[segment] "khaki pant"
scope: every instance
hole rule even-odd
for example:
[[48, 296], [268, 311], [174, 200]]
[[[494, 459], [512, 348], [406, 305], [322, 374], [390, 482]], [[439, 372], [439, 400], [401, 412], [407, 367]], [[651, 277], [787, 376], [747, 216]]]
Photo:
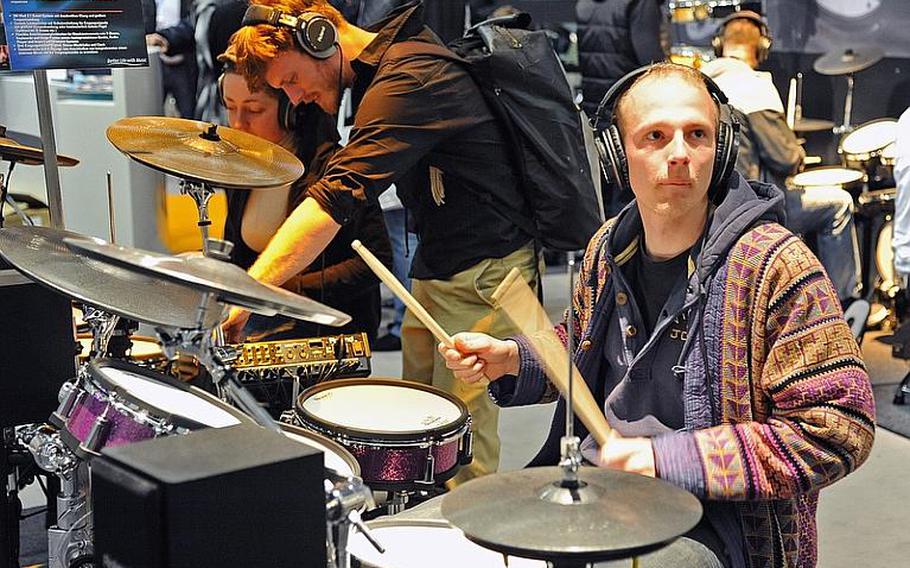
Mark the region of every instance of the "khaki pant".
[[[412, 294], [450, 335], [463, 331], [483, 332], [499, 338], [515, 335], [518, 331], [506, 316], [493, 308], [490, 298], [495, 289], [513, 267], [517, 267], [536, 293], [540, 264], [535, 256], [533, 244], [529, 244], [501, 259], [486, 259], [446, 280], [412, 280]], [[436, 349], [437, 342], [429, 330], [408, 311], [405, 316], [402, 327], [403, 378], [437, 387], [460, 398], [467, 406], [472, 418], [474, 460], [470, 466], [464, 466], [450, 483], [450, 487], [479, 476], [495, 472], [499, 465], [498, 408], [490, 399], [485, 387], [477, 384], [470, 385], [455, 379]]]

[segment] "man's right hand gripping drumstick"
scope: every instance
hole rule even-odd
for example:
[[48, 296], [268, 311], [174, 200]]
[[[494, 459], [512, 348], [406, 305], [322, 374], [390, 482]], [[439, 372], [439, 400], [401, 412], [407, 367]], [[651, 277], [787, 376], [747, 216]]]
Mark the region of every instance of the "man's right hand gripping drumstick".
[[517, 375], [520, 367], [520, 361], [517, 343], [511, 340], [500, 340], [482, 333], [464, 332], [453, 335], [453, 345], [439, 344], [438, 350], [445, 360], [447, 368], [453, 371], [455, 377], [468, 383], [475, 383], [484, 378], [494, 381], [506, 375]]

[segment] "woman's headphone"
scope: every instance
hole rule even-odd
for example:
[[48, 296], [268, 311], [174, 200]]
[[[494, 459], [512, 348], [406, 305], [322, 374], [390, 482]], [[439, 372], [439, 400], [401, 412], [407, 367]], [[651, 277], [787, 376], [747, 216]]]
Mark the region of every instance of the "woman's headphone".
[[717, 57], [723, 57], [724, 34], [724, 30], [729, 23], [735, 20], [747, 20], [754, 23], [759, 28], [760, 38], [756, 54], [757, 63], [760, 64], [767, 59], [772, 43], [772, 37], [769, 29], [763, 18], [758, 14], [752, 11], [747, 11], [733, 12], [728, 16], [719, 24], [716, 32], [712, 39], [712, 46]]
[[242, 20], [242, 26], [250, 26], [264, 24], [292, 29], [297, 45], [306, 53], [317, 59], [327, 59], [336, 53], [337, 37], [337, 31], [335, 26], [328, 18], [321, 14], [313, 12], [308, 12], [295, 16], [270, 7], [252, 4], [247, 9]]
[[[298, 124], [297, 116], [298, 114], [296, 106], [292, 104], [286, 93], [279, 88], [276, 95], [278, 100], [277, 117], [280, 126], [287, 131], [295, 131]], [[217, 92], [219, 100], [223, 106], [227, 106], [224, 94], [224, 86], [225, 75], [228, 73], [236, 72], [236, 59], [227, 52], [218, 56], [217, 60], [223, 64], [223, 70], [217, 81]]]
[[[623, 146], [621, 134], [616, 124], [615, 105], [620, 96], [632, 86], [637, 79], [649, 71], [654, 65], [649, 65], [632, 71], [617, 81], [607, 92], [598, 107], [595, 118], [594, 128], [599, 131], [597, 145], [607, 178], [615, 184], [620, 191], [631, 191], [627, 158]], [[708, 192], [709, 199], [715, 204], [722, 202], [728, 192], [730, 179], [735, 166], [739, 142], [739, 124], [735, 119], [726, 96], [714, 81], [703, 73], [699, 72], [711, 97], [718, 106], [719, 114], [719, 122], [717, 130], [715, 157]], [[605, 109], [609, 109], [608, 124], [600, 131], [599, 123]]]

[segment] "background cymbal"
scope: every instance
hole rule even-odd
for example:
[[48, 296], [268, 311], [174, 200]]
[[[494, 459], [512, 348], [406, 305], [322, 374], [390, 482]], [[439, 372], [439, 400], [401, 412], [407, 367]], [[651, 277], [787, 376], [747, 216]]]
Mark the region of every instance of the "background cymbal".
[[266, 189], [290, 185], [304, 174], [304, 166], [294, 155], [278, 145], [242, 131], [199, 121], [153, 116], [124, 118], [113, 123], [107, 130], [107, 138], [119, 150], [138, 162], [168, 174], [184, 179], [206, 183], [214, 187], [233, 189]]
[[833, 121], [823, 119], [811, 118], [801, 118], [795, 121], [793, 129], [796, 132], [813, 132], [818, 131], [833, 130], [834, 125]]
[[[0, 127], [0, 159], [26, 165], [43, 165], [44, 154], [41, 148], [24, 145], [12, 138], [6, 137], [6, 128]], [[68, 156], [57, 154], [57, 160], [58, 166], [65, 167], [70, 167], [78, 164], [79, 160]]]
[[817, 58], [813, 65], [815, 71], [823, 75], [843, 75], [860, 71], [873, 65], [884, 57], [884, 51], [876, 47], [863, 47], [831, 51]]
[[66, 240], [66, 244], [75, 251], [100, 261], [113, 264], [125, 269], [187, 287], [199, 292], [211, 294], [223, 303], [242, 307], [267, 316], [279, 314], [289, 317], [326, 325], [339, 326], [351, 321], [348, 315], [313, 300], [274, 286], [258, 282], [239, 267], [227, 262], [195, 254], [172, 256], [103, 242], [87, 242], [83, 240]]
[[222, 311], [214, 300], [207, 300], [204, 295], [191, 289], [140, 273], [97, 261], [75, 253], [64, 243], [65, 239], [96, 243], [106, 243], [100, 239], [64, 230], [35, 226], [17, 226], [0, 229], [0, 253], [18, 270], [32, 279], [68, 296], [117, 315], [155, 325], [164, 325], [188, 329], [196, 328], [200, 305], [207, 304], [205, 326], [213, 326], [219, 322]]
[[666, 482], [640, 475], [592, 467], [581, 467], [578, 477], [600, 495], [596, 501], [579, 504], [563, 504], [541, 499], [540, 492], [563, 477], [560, 467], [541, 467], [494, 474], [474, 479], [455, 488], [443, 498], [441, 510], [443, 516], [477, 544], [506, 554], [537, 559], [605, 560], [628, 557], [658, 549], [694, 527], [702, 515], [701, 504], [693, 495]]

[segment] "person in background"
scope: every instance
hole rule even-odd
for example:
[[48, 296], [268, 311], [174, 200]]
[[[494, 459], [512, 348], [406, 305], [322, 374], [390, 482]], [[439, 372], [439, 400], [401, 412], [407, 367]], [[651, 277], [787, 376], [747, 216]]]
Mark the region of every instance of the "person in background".
[[[769, 73], [755, 70], [767, 57], [771, 44], [770, 33], [762, 18], [753, 11], [740, 11], [730, 15], [720, 25], [714, 43], [719, 58], [703, 65], [701, 70], [718, 84], [739, 114], [743, 131], [737, 167], [746, 178], [765, 181], [786, 189], [786, 178], [800, 170], [805, 154], [796, 137], [786, 122], [782, 101]], [[853, 218], [853, 197], [843, 189], [835, 187], [811, 187], [785, 190], [786, 227], [795, 233], [815, 236], [818, 256], [834, 283], [839, 299], [845, 307], [860, 297], [861, 285], [859, 249]]]
[[[661, 61], [666, 58], [660, 38], [662, 21], [661, 0], [578, 0], [575, 6], [577, 28], [579, 68], [582, 78], [582, 108], [592, 122], [597, 119], [596, 111], [604, 95], [615, 82], [629, 72], [646, 64]], [[602, 187], [604, 208], [608, 217], [616, 214], [633, 197], [627, 193], [623, 194], [604, 180]]]
[[[288, 188], [263, 191], [228, 190], [228, 211], [225, 227], [225, 239], [233, 242], [232, 261], [245, 269], [250, 266], [291, 211], [307, 197], [307, 187], [322, 175], [329, 160], [340, 147], [333, 118], [314, 105], [304, 105], [299, 109], [290, 104], [283, 92], [264, 85], [259, 89], [251, 89], [246, 80], [234, 68], [235, 55], [230, 48], [219, 58], [224, 66], [224, 73], [219, 81], [221, 98], [226, 108], [230, 126], [280, 145], [298, 156], [306, 167], [306, 175]], [[359, 239], [387, 266], [391, 266], [391, 250], [382, 217], [376, 204], [366, 204], [336, 236], [318, 258], [284, 284], [285, 288], [347, 313], [353, 321], [341, 327], [329, 327], [301, 321], [253, 316], [247, 324], [247, 335], [259, 340], [270, 340], [310, 337], [365, 331], [371, 341], [375, 339], [380, 317], [379, 280], [360, 257], [350, 247], [352, 240]]]
[[[575, 363], [613, 430], [608, 442], [599, 448], [578, 419], [574, 422], [584, 458], [598, 466], [660, 478], [689, 491], [702, 501], [704, 516], [694, 529], [662, 550], [640, 557], [641, 568], [700, 568], [772, 566], [806, 568], [816, 566], [816, 509], [820, 490], [857, 469], [871, 453], [874, 436], [874, 400], [865, 365], [823, 268], [801, 240], [778, 223], [784, 214], [781, 191], [771, 185], [745, 179], [733, 169], [734, 128], [718, 87], [694, 68], [664, 62], [626, 76], [610, 96], [617, 182], [629, 185], [636, 199], [593, 237], [584, 255], [571, 306], [555, 331], [565, 345], [572, 328]], [[491, 398], [504, 407], [556, 400], [558, 392], [548, 380], [527, 336], [502, 340], [480, 333], [457, 333], [454, 347], [437, 346], [457, 378], [472, 384], [487, 376]], [[530, 465], [556, 465], [560, 459], [560, 439], [565, 430], [565, 401], [560, 396], [548, 439]]]
[[156, 33], [148, 37], [146, 42], [161, 47], [159, 55], [162, 65], [162, 83], [165, 99], [170, 93], [174, 98], [179, 115], [183, 118], [193, 119], [196, 101], [197, 70], [195, 56], [195, 46], [192, 40], [192, 29], [189, 25], [189, 16], [192, 10], [192, 0], [155, 0]]

